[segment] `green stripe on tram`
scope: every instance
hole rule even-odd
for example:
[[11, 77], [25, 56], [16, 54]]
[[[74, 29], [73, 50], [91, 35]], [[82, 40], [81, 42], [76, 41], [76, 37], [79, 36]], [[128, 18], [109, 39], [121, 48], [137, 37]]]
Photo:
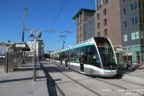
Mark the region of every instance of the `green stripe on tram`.
[[[69, 48], [71, 49], [75, 49], [81, 47], [87, 46], [90, 45], [95, 45], [92, 43], [87, 43], [85, 44], [79, 45], [75, 47]], [[57, 53], [67, 51], [70, 49], [64, 49], [56, 52], [54, 53]]]
[[92, 43], [88, 43], [86, 44], [78, 45], [78, 46], [70, 48], [71, 49], [75, 49], [81, 47], [87, 46], [90, 45], [95, 45]]
[[104, 69], [104, 71], [116, 71], [118, 69]]
[[63, 52], [68, 50], [70, 49], [66, 49], [58, 51], [59, 52]]

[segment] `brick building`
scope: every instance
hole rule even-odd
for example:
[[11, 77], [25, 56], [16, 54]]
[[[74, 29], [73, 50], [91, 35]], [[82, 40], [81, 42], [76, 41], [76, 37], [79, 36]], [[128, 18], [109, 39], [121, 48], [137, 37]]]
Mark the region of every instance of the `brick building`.
[[86, 40], [86, 21], [93, 16], [94, 16], [95, 10], [85, 9], [80, 9], [73, 18], [73, 20], [76, 20], [76, 31], [77, 29], [76, 36], [76, 42], [78, 43], [82, 41]]

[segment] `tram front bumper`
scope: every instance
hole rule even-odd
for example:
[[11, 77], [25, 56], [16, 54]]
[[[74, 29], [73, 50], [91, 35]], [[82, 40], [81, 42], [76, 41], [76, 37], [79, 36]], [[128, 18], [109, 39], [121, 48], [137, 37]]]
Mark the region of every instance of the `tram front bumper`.
[[117, 74], [117, 70], [104, 70], [103, 76], [106, 77], [112, 77], [116, 75]]

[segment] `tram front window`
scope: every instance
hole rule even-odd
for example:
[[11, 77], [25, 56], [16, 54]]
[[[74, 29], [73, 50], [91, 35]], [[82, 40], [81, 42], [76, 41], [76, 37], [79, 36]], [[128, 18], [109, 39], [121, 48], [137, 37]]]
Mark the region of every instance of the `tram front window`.
[[115, 69], [117, 67], [115, 58], [114, 53], [112, 47], [109, 42], [105, 37], [104, 39], [100, 39], [96, 41], [100, 55], [102, 62], [104, 70], [105, 69]]
[[96, 47], [93, 45], [89, 46], [88, 47], [87, 60], [87, 62], [88, 64], [93, 65], [97, 67], [101, 68], [100, 60], [98, 54], [96, 50]]

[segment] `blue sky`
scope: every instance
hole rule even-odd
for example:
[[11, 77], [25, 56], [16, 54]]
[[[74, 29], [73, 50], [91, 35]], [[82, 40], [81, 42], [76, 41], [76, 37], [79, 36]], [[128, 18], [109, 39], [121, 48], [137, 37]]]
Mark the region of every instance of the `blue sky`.
[[[0, 42], [6, 42], [9, 40], [13, 42], [21, 42], [22, 36], [23, 17], [24, 11], [25, 6], [27, 9], [25, 23], [26, 24], [25, 27], [27, 29], [31, 28], [34, 29], [39, 29], [44, 30], [52, 28], [52, 30], [57, 30], [62, 31], [69, 30], [73, 33], [71, 34], [49, 33], [42, 33], [42, 38], [40, 39], [44, 40], [45, 48], [46, 52], [48, 50], [54, 50], [58, 49], [62, 47], [62, 42], [59, 36], [60, 35], [65, 35], [66, 37], [66, 42], [65, 46], [69, 46], [70, 45], [75, 44], [76, 38], [76, 23], [72, 18], [76, 13], [81, 8], [95, 9], [95, 0], [1, 0], [0, 1]], [[25, 32], [25, 41], [28, 41], [32, 39], [32, 38], [29, 37], [30, 32]], [[58, 16], [56, 23], [54, 23], [54, 21], [61, 8], [64, 3], [63, 9]]]

